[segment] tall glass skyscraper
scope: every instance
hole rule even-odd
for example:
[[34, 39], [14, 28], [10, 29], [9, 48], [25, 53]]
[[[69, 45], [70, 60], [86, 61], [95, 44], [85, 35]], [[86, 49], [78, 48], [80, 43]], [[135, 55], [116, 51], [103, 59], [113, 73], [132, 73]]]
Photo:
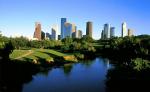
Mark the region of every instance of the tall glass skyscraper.
[[106, 39], [110, 38], [110, 24], [104, 24], [104, 29], [103, 36], [104, 34], [104, 39]]
[[67, 19], [65, 18], [61, 18], [61, 39], [65, 38], [65, 34], [66, 30], [65, 24], [67, 21]]
[[73, 38], [72, 37], [72, 31], [73, 27], [71, 23], [65, 23], [65, 29], [64, 38], [69, 37]]
[[115, 36], [115, 27], [111, 27], [110, 30], [110, 38], [116, 37]]
[[128, 36], [127, 35], [127, 26], [126, 22], [123, 22], [122, 25], [122, 30], [121, 34], [122, 32], [122, 37]]

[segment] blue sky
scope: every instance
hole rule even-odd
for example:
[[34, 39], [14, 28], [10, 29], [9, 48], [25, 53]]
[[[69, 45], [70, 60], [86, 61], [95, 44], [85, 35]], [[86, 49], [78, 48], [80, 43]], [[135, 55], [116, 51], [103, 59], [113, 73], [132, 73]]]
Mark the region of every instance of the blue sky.
[[4, 35], [8, 36], [16, 34], [20, 34], [24, 36], [33, 36], [35, 23], [37, 21], [41, 22], [43, 31], [51, 33], [51, 26], [54, 24], [58, 24], [60, 28], [60, 18], [65, 17], [66, 17], [68, 22], [74, 23], [77, 25], [77, 29], [81, 29], [83, 32], [83, 34], [85, 34], [86, 24], [87, 21], [92, 21], [93, 23], [93, 38], [98, 39], [100, 38], [101, 32], [105, 23], [110, 23], [112, 27], [113, 26], [116, 27], [115, 34], [118, 36], [122, 35], [121, 34], [121, 23], [125, 21], [126, 23], [127, 21], [127, 27], [133, 29], [135, 34], [137, 35], [142, 34], [150, 34], [150, 0], [0, 0], [0, 29]]

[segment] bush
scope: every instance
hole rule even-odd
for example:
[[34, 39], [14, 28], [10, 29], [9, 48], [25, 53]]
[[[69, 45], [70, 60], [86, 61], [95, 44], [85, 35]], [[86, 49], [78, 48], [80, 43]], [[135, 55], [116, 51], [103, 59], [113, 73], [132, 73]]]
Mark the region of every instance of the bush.
[[84, 54], [76, 53], [73, 55], [79, 60], [83, 60], [84, 58]]
[[150, 69], [150, 61], [141, 59], [142, 58], [136, 58], [138, 59], [132, 60], [132, 66], [134, 70], [141, 71], [143, 70]]

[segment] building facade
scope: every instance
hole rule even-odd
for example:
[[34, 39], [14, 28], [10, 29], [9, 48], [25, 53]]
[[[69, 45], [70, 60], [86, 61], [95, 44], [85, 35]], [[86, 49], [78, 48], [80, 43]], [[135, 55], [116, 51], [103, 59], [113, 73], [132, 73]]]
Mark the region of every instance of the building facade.
[[133, 30], [132, 29], [128, 29], [128, 35], [129, 37], [133, 36]]
[[65, 18], [61, 18], [61, 39], [65, 38], [65, 34], [66, 30], [65, 24], [67, 21], [67, 19]]
[[64, 38], [68, 37], [72, 38], [72, 31], [73, 27], [71, 23], [65, 23], [65, 29]]
[[50, 33], [46, 33], [46, 39], [51, 39], [51, 37]]
[[76, 30], [77, 28], [75, 24], [72, 24], [72, 38], [76, 38]]
[[92, 39], [92, 33], [93, 29], [92, 26], [92, 22], [88, 21], [86, 24], [86, 35], [91, 37]]
[[123, 22], [122, 25], [122, 33], [121, 31], [122, 35], [120, 36], [124, 37], [127, 36], [127, 26], [126, 22]]
[[115, 27], [111, 27], [110, 30], [110, 38], [116, 37], [115, 36]]
[[78, 38], [82, 38], [82, 31], [80, 30], [78, 30]]
[[110, 24], [104, 24], [103, 37], [105, 39], [109, 39], [110, 37]]
[[36, 22], [35, 25], [35, 31], [33, 37], [34, 38], [38, 39], [36, 40], [41, 40], [41, 26], [40, 22]]
[[101, 35], [101, 39], [104, 39], [104, 30], [102, 30]]
[[53, 24], [52, 28], [51, 32], [52, 31], [51, 35], [51, 39], [56, 40], [58, 40], [58, 25], [54, 25]]

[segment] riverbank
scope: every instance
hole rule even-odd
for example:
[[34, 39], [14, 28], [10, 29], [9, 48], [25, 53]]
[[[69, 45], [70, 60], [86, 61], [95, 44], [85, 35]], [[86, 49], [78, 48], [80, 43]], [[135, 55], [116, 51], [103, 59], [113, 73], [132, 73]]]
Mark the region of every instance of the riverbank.
[[29, 50], [15, 50], [11, 53], [13, 54], [10, 54], [10, 59], [16, 61], [14, 60], [29, 62], [36, 64], [48, 64], [61, 63], [76, 62], [78, 62], [78, 60], [84, 59], [84, 55], [79, 53], [63, 53], [57, 50], [49, 49], [31, 49]]

